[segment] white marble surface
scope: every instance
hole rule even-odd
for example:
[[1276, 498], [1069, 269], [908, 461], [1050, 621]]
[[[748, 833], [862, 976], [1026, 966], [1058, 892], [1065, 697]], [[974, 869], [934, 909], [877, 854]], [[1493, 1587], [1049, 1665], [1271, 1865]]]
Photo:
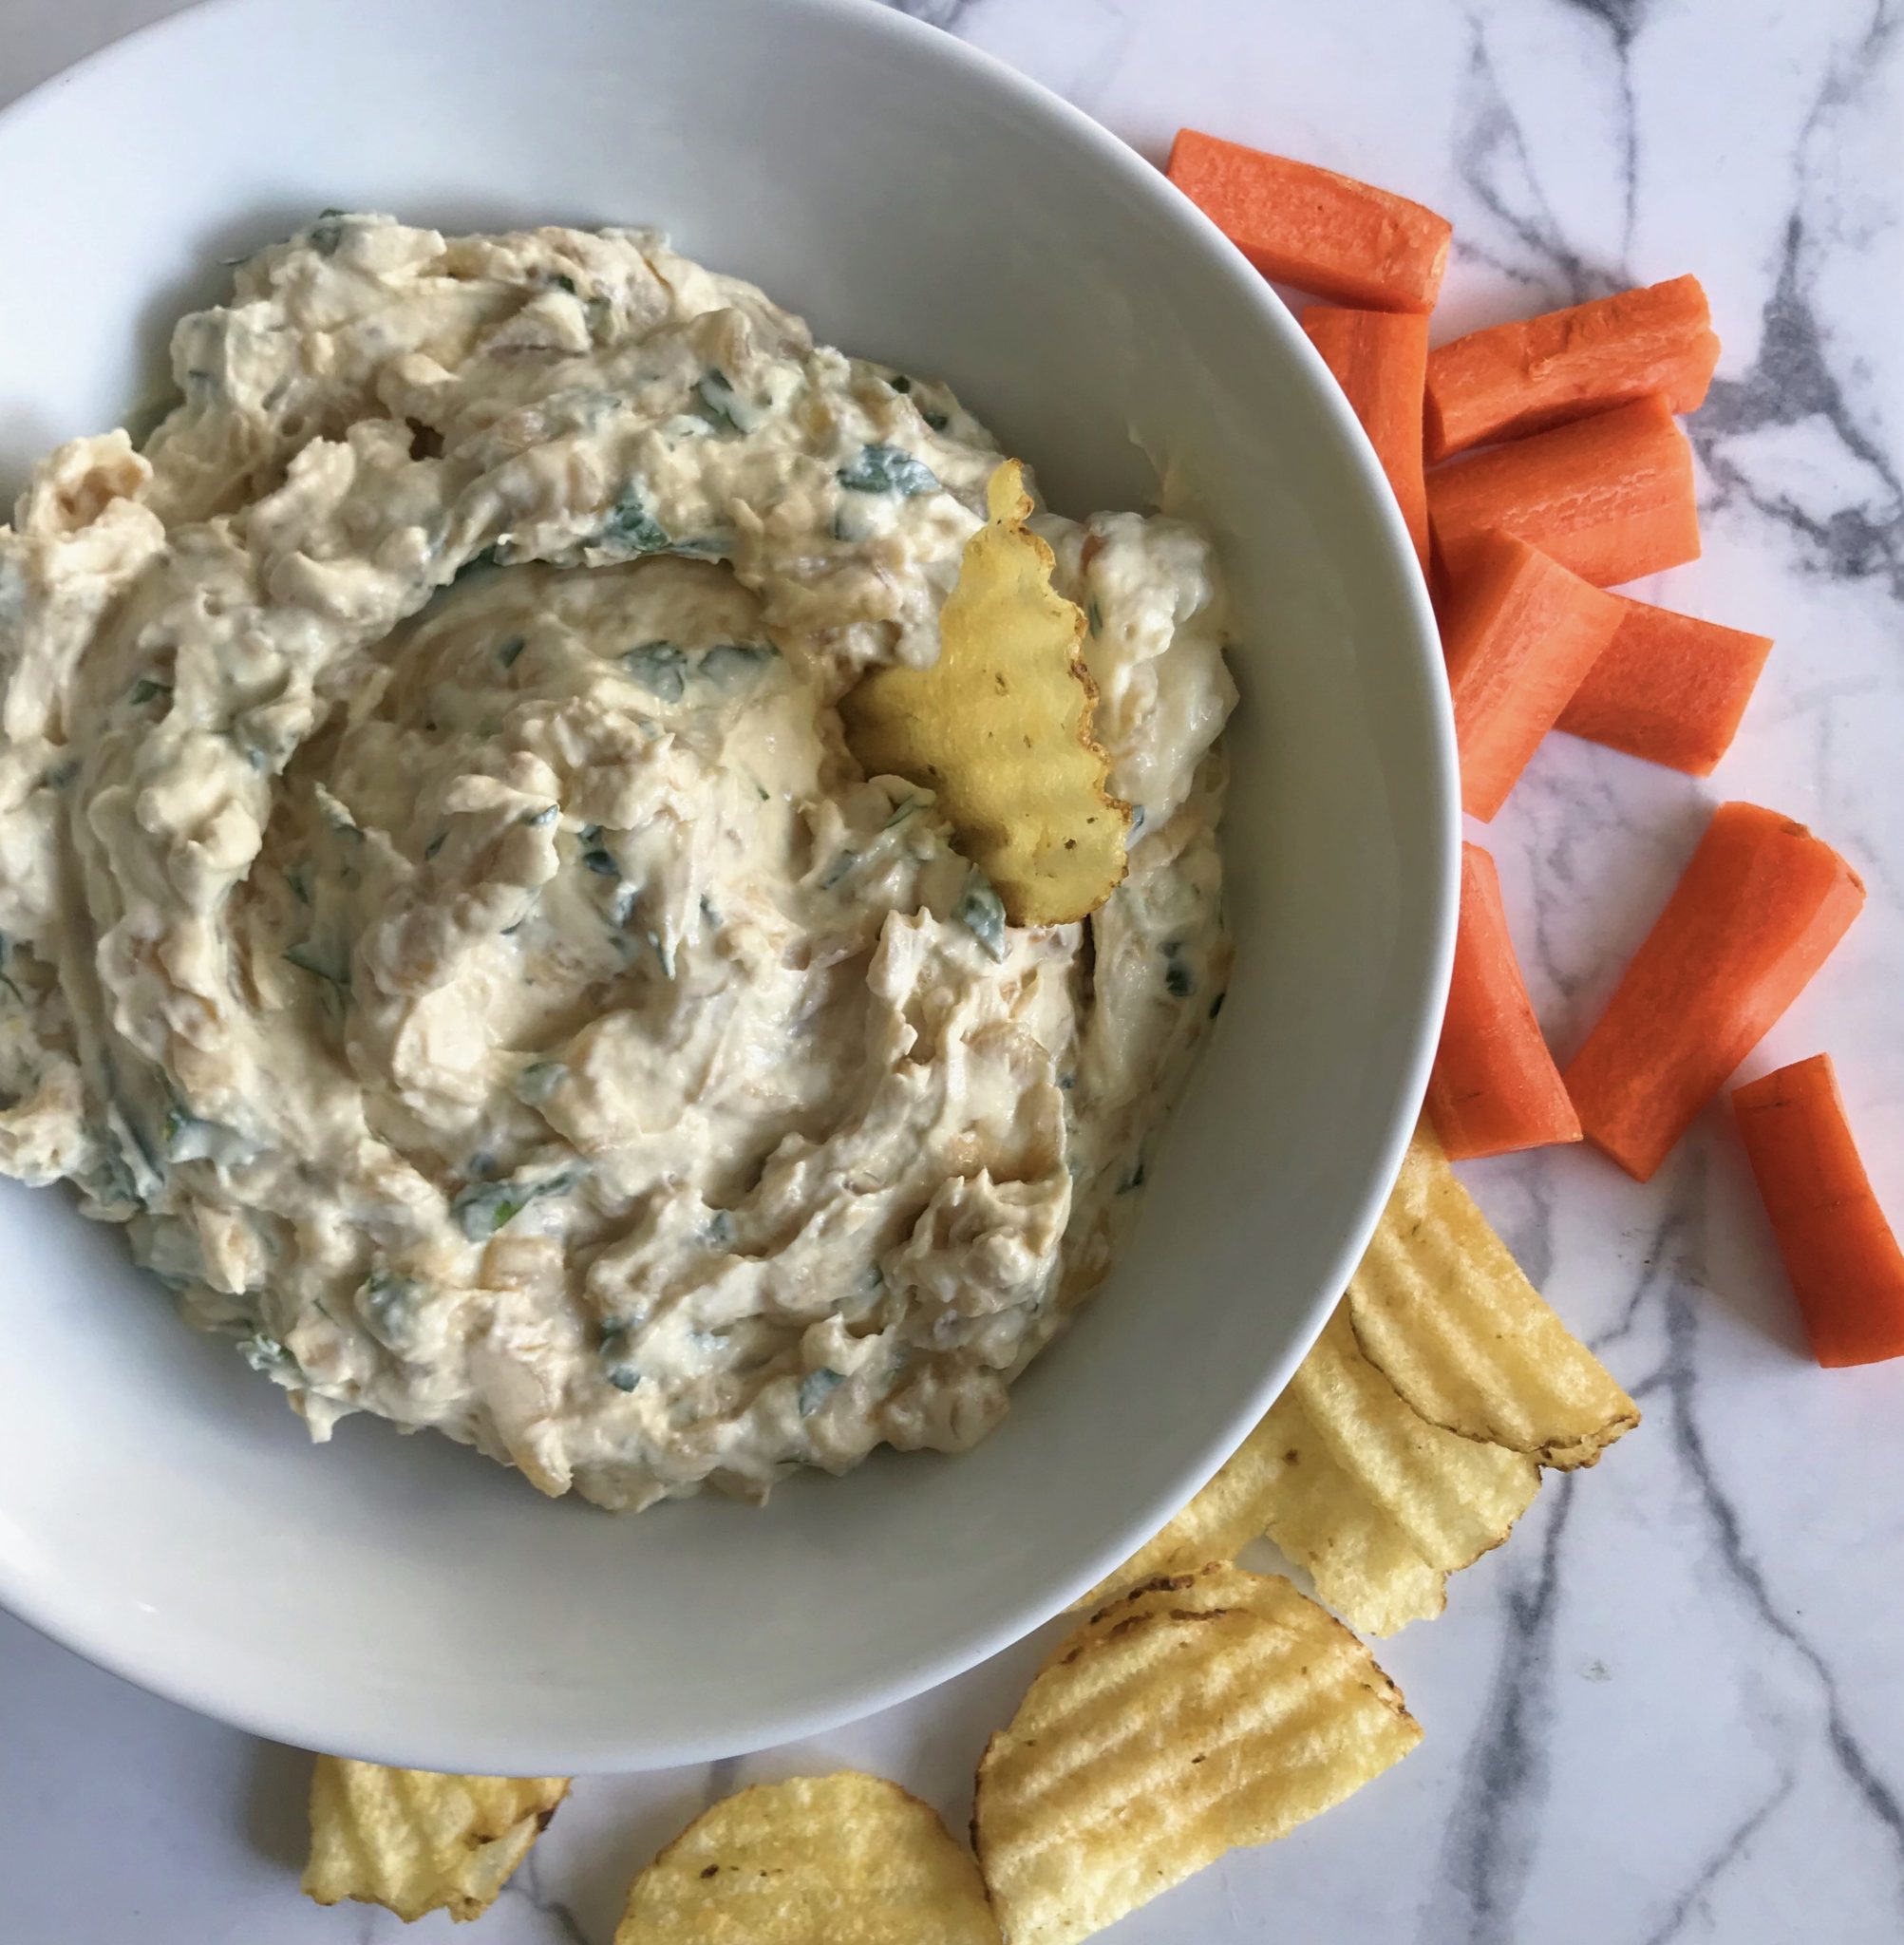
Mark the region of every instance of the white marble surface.
[[[1880, 1193], [1904, 1219], [1904, 10], [1884, 0], [1402, 0], [1320, 8], [1277, 0], [911, 0], [906, 5], [1052, 85], [1154, 158], [1185, 121], [1400, 187], [1453, 217], [1458, 246], [1438, 331], [1693, 269], [1708, 285], [1726, 349], [1709, 405], [1691, 426], [1703, 472], [1707, 557], [1648, 593], [1779, 640], [1740, 742], [1711, 787], [1555, 737], [1490, 833], [1537, 1005], [1564, 1056], [1602, 1000], [1719, 795], [1752, 797], [1810, 821], [1865, 873], [1873, 900], [1843, 949], [1751, 1064], [1833, 1051]], [[1826, 1374], [1810, 1365], [1731, 1131], [1715, 1111], [1644, 1190], [1584, 1151], [1477, 1166], [1469, 1179], [1555, 1303], [1644, 1403], [1648, 1422], [1595, 1472], [1550, 1483], [1510, 1544], [1454, 1583], [1448, 1615], [1381, 1650], [1428, 1732], [1421, 1751], [1352, 1803], [1265, 1852], [1236, 1856], [1117, 1929], [1119, 1941], [1660, 1945], [1668, 1939], [1879, 1945], [1904, 1937], [1904, 1366]], [[296, 1896], [306, 1761], [139, 1694], [0, 1615], [0, 1937], [25, 1945], [395, 1939], [397, 1921], [358, 1907], [322, 1913]], [[606, 1945], [628, 1876], [688, 1815], [741, 1780], [851, 1763], [895, 1774], [963, 1820], [972, 1762], [1039, 1652], [1033, 1642], [911, 1706], [817, 1742], [704, 1770], [584, 1782], [479, 1936], [516, 1945]], [[164, 0], [6, 0], [0, 100], [167, 7]]]

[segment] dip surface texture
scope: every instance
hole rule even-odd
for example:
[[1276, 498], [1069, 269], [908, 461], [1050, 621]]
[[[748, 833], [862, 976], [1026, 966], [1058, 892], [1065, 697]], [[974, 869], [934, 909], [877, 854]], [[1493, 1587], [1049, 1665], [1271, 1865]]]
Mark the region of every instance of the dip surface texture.
[[522, 1470], [537, 1487], [629, 1509], [708, 1484], [756, 1497], [797, 1463], [844, 1471], [877, 1445], [961, 1449], [998, 1422], [1010, 1382], [1106, 1272], [1160, 1122], [1224, 986], [1217, 737], [1232, 703], [1215, 562], [1197, 533], [1165, 518], [1035, 519], [1080, 609], [1112, 789], [1132, 806], [1129, 877], [1084, 924], [1014, 929], [923, 790], [853, 763], [835, 706], [866, 668], [935, 656], [938, 616], [1002, 454], [944, 387], [830, 350], [751, 286], [701, 270], [643, 231], [445, 237], [376, 217], [330, 216], [240, 266], [231, 304], [184, 318], [173, 340], [179, 403], [139, 452], [124, 432], [71, 442], [40, 463], [0, 549], [0, 1172], [77, 1185], [84, 1213], [118, 1224], [196, 1325], [231, 1335], [322, 1436], [351, 1409], [441, 1430]]

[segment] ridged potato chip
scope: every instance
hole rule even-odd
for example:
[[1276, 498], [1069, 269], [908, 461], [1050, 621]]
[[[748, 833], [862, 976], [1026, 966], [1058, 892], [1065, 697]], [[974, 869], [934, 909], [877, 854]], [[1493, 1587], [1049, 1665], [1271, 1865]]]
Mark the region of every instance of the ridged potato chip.
[[310, 1796], [311, 1853], [301, 1882], [304, 1893], [322, 1905], [351, 1899], [383, 1905], [408, 1922], [440, 1908], [459, 1921], [474, 1919], [487, 1910], [569, 1790], [568, 1778], [504, 1778], [409, 1770], [322, 1755], [317, 1756]]
[[1429, 1563], [1404, 1531], [1333, 1458], [1298, 1396], [1286, 1392], [1262, 1423], [1276, 1462], [1265, 1483], [1264, 1524], [1269, 1537], [1288, 1558], [1309, 1572], [1319, 1597], [1359, 1632], [1389, 1635], [1411, 1621], [1433, 1618], [1444, 1609], [1446, 1574]]
[[1120, 1627], [1133, 1616], [1161, 1612], [1248, 1611], [1280, 1626], [1298, 1624], [1313, 1628], [1315, 1605], [1284, 1577], [1254, 1572], [1228, 1561], [1211, 1561], [1192, 1571], [1155, 1575], [1091, 1612], [1080, 1633], [1100, 1636]]
[[1270, 1417], [1265, 1419], [1192, 1501], [1146, 1544], [1072, 1605], [1074, 1610], [1096, 1608], [1122, 1592], [1156, 1576], [1178, 1574], [1216, 1561], [1226, 1561], [1265, 1532], [1271, 1498], [1281, 1463]]
[[956, 584], [942, 608], [940, 655], [929, 669], [891, 666], [871, 671], [841, 700], [840, 710], [849, 747], [869, 775], [894, 774], [932, 791], [965, 852], [992, 883], [1013, 925], [1047, 925], [1082, 919], [1103, 902], [1124, 878], [1128, 808], [1107, 792], [1108, 761], [1091, 733], [1097, 690], [1081, 653], [1084, 616], [1051, 586], [1052, 551], [1023, 524], [1031, 508], [1018, 461], [1007, 460], [992, 474], [988, 490], [989, 520], [967, 544]]
[[1230, 1561], [1248, 1542], [1267, 1535], [1289, 1559], [1310, 1573], [1319, 1597], [1357, 1630], [1385, 1636], [1413, 1620], [1432, 1618], [1445, 1608], [1445, 1574], [1430, 1565], [1397, 1524], [1332, 1458], [1296, 1397], [1287, 1390], [1224, 1466], [1176, 1519], [1074, 1606], [1090, 1612], [1161, 1577], [1180, 1576], [1214, 1561]]
[[1344, 1799], [1409, 1751], [1421, 1736], [1398, 1691], [1353, 1635], [1283, 1580], [1216, 1565], [1191, 1577], [1162, 1577], [1090, 1617], [1062, 1642], [1037, 1676], [1009, 1728], [992, 1738], [979, 1766], [973, 1829], [982, 1870], [1008, 1945], [1071, 1945], [1110, 1924], [1235, 1847], [1267, 1842]]
[[1538, 1487], [1537, 1463], [1558, 1469], [1589, 1464], [1640, 1418], [1632, 1401], [1542, 1301], [1450, 1169], [1426, 1122], [1419, 1127], [1377, 1232], [1337, 1312], [1285, 1393], [1226, 1465], [1175, 1519], [1077, 1605], [1093, 1609], [1123, 1588], [1234, 1555], [1262, 1533], [1310, 1575], [1319, 1596], [1358, 1629], [1380, 1635], [1443, 1611], [1446, 1577], [1503, 1539]]
[[1361, 1351], [1345, 1308], [1339, 1307], [1288, 1388], [1334, 1462], [1399, 1528], [1432, 1567], [1446, 1572], [1465, 1567], [1506, 1538], [1538, 1488], [1538, 1467], [1526, 1455], [1467, 1439], [1423, 1420]]
[[1076, 1605], [1089, 1609], [1154, 1576], [1175, 1574], [1233, 1556], [1264, 1534], [1310, 1575], [1320, 1597], [1359, 1630], [1383, 1635], [1444, 1610], [1446, 1576], [1503, 1540], [1537, 1487], [1538, 1470], [1521, 1455], [1472, 1443], [1423, 1420], [1361, 1354], [1342, 1307], [1283, 1395], [1228, 1463], [1178, 1516]]
[[1450, 1167], [1425, 1121], [1417, 1131], [1380, 1225], [1348, 1288], [1348, 1309], [1361, 1350], [1422, 1417], [1467, 1438], [1529, 1453], [1552, 1468], [1593, 1464], [1603, 1449], [1639, 1423], [1639, 1409], [1590, 1350], [1571, 1334], [1532, 1285]]
[[971, 1855], [950, 1836], [933, 1809], [884, 1779], [855, 1772], [748, 1787], [712, 1806], [661, 1852], [634, 1881], [613, 1945], [998, 1945], [999, 1935]]

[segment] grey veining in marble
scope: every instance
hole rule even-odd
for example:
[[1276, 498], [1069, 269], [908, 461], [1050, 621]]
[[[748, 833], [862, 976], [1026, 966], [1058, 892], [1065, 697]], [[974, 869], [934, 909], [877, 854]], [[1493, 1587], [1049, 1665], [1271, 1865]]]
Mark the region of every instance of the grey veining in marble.
[[[1737, 747], [1708, 785], [1555, 736], [1481, 840], [1495, 853], [1536, 1006], [1563, 1058], [1580, 1039], [1721, 796], [1751, 797], [1811, 821], [1865, 874], [1872, 903], [1829, 968], [1774, 1032], [1748, 1070], [1830, 1049], [1880, 1194], [1904, 1208], [1904, 9], [1893, 0], [1410, 0], [1318, 8], [1281, 0], [904, 0], [904, 10], [989, 49], [1073, 99], [1155, 161], [1184, 121], [1398, 187], [1451, 216], [1458, 240], [1437, 334], [1692, 269], [1707, 282], [1725, 349], [1709, 402], [1694, 420], [1706, 557], [1637, 593], [1778, 639]], [[1644, 1189], [1583, 1150], [1476, 1165], [1468, 1179], [1551, 1299], [1643, 1402], [1647, 1423], [1593, 1471], [1550, 1482], [1511, 1542], [1455, 1581], [1446, 1616], [1380, 1646], [1427, 1732], [1423, 1748], [1356, 1800], [1264, 1852], [1235, 1856], [1116, 1930], [1124, 1944], [1667, 1945], [1897, 1945], [1904, 1923], [1904, 1367], [1822, 1373], [1810, 1364], [1731, 1128], [1715, 1109]], [[0, 1616], [0, 1939], [28, 1945], [448, 1938], [448, 1923], [308, 1907], [295, 1895], [306, 1763], [126, 1689]], [[974, 1759], [1041, 1652], [1033, 1640], [908, 1707], [806, 1745], [686, 1772], [584, 1782], [479, 1934], [509, 1945], [606, 1945], [631, 1873], [701, 1806], [744, 1782], [849, 1763], [892, 1773], [963, 1822]], [[0, 100], [166, 4], [166, 0], [9, 0]]]

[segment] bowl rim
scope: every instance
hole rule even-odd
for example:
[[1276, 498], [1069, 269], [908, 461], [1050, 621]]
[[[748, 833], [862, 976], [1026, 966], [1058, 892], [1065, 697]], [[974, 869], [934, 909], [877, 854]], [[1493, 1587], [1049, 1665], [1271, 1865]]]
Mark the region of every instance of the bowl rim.
[[[851, 1696], [765, 1711], [744, 1747], [756, 1749], [800, 1741], [908, 1701], [997, 1654], [1063, 1611], [1167, 1520], [1224, 1464], [1315, 1341], [1373, 1232], [1423, 1105], [1453, 964], [1461, 833], [1453, 715], [1444, 686], [1423, 684], [1427, 794], [1431, 799], [1436, 881], [1427, 888], [1430, 924], [1401, 951], [1421, 960], [1403, 1063], [1381, 1140], [1366, 1165], [1356, 1214], [1338, 1240], [1329, 1271], [1285, 1348], [1235, 1412], [1213, 1420], [1194, 1465], [1181, 1469], [1169, 1490], [1132, 1509], [1122, 1535], [1064, 1583], [922, 1657], [904, 1662]], [[1290, 309], [1219, 228], [1140, 152], [1063, 96], [996, 56], [881, 0], [774, 0], [775, 6], [911, 48], [961, 79], [990, 89], [1082, 148], [1096, 166], [1185, 234], [1246, 300], [1286, 362], [1302, 376], [1343, 448], [1399, 575], [1401, 600], [1415, 651], [1430, 674], [1441, 667], [1437, 625], [1412, 541], [1366, 432]], [[221, 1692], [214, 1664], [192, 1669], [47, 1588], [20, 1584], [0, 1573], [0, 1609], [83, 1659], [156, 1695], [253, 1734], [299, 1747], [324, 1747], [328, 1732], [314, 1699], [284, 1704]], [[632, 1740], [610, 1729], [586, 1746], [518, 1742], [500, 1749], [480, 1732], [462, 1739], [459, 1766], [519, 1774], [661, 1768], [735, 1754], [732, 1736], [639, 1745], [632, 1760], [614, 1758]], [[198, 0], [115, 38], [0, 105], [0, 129], [10, 128], [74, 84], [143, 60], [151, 47], [212, 15], [252, 14], [265, 33], [280, 0]], [[391, 1761], [411, 1761], [413, 1750], [386, 1751]], [[472, 1747], [487, 1751], [470, 1765]]]

